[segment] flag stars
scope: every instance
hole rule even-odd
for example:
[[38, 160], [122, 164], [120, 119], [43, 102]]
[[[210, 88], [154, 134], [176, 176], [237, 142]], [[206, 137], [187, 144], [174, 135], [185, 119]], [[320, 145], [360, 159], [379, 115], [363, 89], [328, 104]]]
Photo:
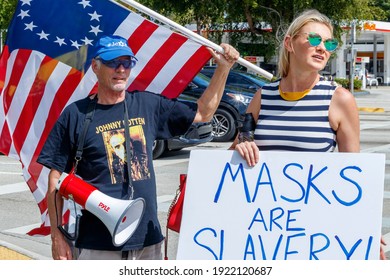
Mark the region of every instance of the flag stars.
[[27, 5], [31, 6], [30, 2], [33, 0], [21, 0], [22, 4], [22, 6]]
[[91, 7], [90, 3], [89, 5], [90, 1], [84, 0], [83, 0], [80, 2], [77, 3], [83, 5], [84, 10], [87, 6]]
[[93, 43], [92, 45], [93, 40], [91, 40], [86, 37], [83, 39], [80, 40], [83, 41], [84, 45], [91, 45], [92, 47]]
[[96, 34], [94, 35], [97, 36], [99, 32], [101, 32], [103, 31], [99, 29], [100, 25], [96, 26], [91, 26], [91, 30], [89, 32]]
[[29, 11], [27, 10], [28, 11], [21, 10], [20, 15], [19, 13], [18, 18], [20, 16], [23, 21], [24, 17], [30, 17], [29, 13], [28, 15]]
[[51, 34], [45, 33], [43, 30], [39, 33], [36, 34], [40, 37], [40, 40], [44, 39], [48, 40], [48, 36]]
[[74, 48], [78, 49], [83, 45], [81, 45], [76, 41], [69, 40], [72, 42], [71, 46], [76, 47]]
[[54, 42], [58, 44], [60, 45], [58, 46], [67, 45], [65, 42], [66, 41], [62, 38], [60, 38], [56, 36], [56, 40]]
[[23, 30], [28, 30], [33, 31], [33, 29], [37, 27], [37, 26], [33, 24], [33, 20], [31, 23], [25, 24], [26, 28]]
[[91, 22], [93, 20], [100, 21], [100, 19], [99, 19], [102, 15], [97, 14], [97, 13], [95, 10], [94, 13], [91, 14], [92, 13], [88, 13], [88, 16], [89, 14], [91, 18]]
[[[93, 45], [94, 40], [87, 37], [88, 36], [94, 38], [94, 36], [98, 36], [98, 34], [104, 32], [100, 29], [100, 25], [95, 25], [97, 26], [90, 25], [90, 29], [87, 34], [83, 34], [84, 38], [83, 40], [81, 36], [74, 41], [69, 38], [56, 36], [57, 35], [61, 35], [54, 32], [50, 32], [53, 30], [49, 30], [50, 33], [43, 32], [43, 30], [37, 33], [39, 40], [46, 40], [60, 47], [67, 46], [71, 46], [78, 49], [84, 45]], [[90, 0], [78, 0], [76, 3], [83, 6], [85, 16], [88, 14], [91, 22], [93, 21], [100, 22], [100, 18], [104, 16], [100, 14], [95, 10], [94, 10]], [[25, 30], [29, 30], [33, 32], [41, 29], [41, 27], [36, 25], [32, 21], [28, 24], [25, 19], [31, 17], [30, 13], [33, 8], [23, 10], [21, 8], [18, 15], [25, 26]], [[22, 6], [26, 5], [28, 6], [32, 6], [31, 2], [34, 0], [20, 0]], [[87, 35], [92, 32], [95, 35]], [[87, 13], [87, 6], [89, 11], [91, 13]], [[55, 36], [55, 40], [53, 39]]]

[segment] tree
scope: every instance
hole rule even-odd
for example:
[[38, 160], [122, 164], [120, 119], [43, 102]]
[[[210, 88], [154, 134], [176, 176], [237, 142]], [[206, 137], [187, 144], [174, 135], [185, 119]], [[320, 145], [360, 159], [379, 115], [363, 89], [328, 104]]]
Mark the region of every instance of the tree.
[[213, 22], [223, 22], [224, 13], [227, 0], [183, 0], [179, 1], [175, 0], [142, 0], [138, 2], [164, 15], [169, 17], [176, 22], [183, 25], [196, 22], [197, 28], [197, 32], [200, 33], [200, 28], [207, 28], [208, 25]]
[[17, 0], [1, 0], [0, 5], [0, 29], [7, 29], [9, 24], [11, 20], [17, 4]]
[[[382, 20], [386, 18], [385, 11], [372, 0], [354, 0], [350, 1], [344, 0], [325, 1], [307, 0], [231, 0], [227, 6], [227, 13], [229, 16], [225, 19], [230, 22], [236, 22], [244, 20], [248, 23], [248, 28], [250, 32], [266, 39], [276, 49], [280, 44], [288, 26], [296, 15], [306, 9], [313, 8], [327, 15], [335, 23], [335, 36], [339, 37], [343, 31], [342, 27], [348, 26], [351, 20]], [[262, 28], [265, 22], [270, 24], [271, 30]], [[382, 0], [377, 0], [377, 2], [389, 2]]]
[[[5, 38], [6, 34], [6, 31], [9, 25], [17, 5], [17, 0], [0, 0], [0, 26], [1, 38]], [[1, 44], [5, 42], [0, 42], [0, 44]]]
[[375, 6], [379, 7], [384, 11], [386, 19], [386, 21], [390, 21], [390, 4], [389, 0], [376, 0], [375, 2]]
[[207, 28], [214, 31], [208, 38], [216, 42], [220, 42], [223, 31], [230, 30], [230, 43], [239, 49], [242, 54], [248, 53], [264, 56], [266, 60], [273, 57], [286, 31], [288, 26], [296, 15], [306, 9], [313, 8], [327, 15], [335, 23], [335, 36], [340, 37], [343, 31], [342, 26], [348, 26], [351, 20], [386, 20], [390, 15], [388, 0], [336, 0], [328, 1], [306, 0], [217, 0], [213, 1], [205, 0], [185, 0], [181, 1], [171, 0], [142, 0], [143, 4], [175, 20], [180, 19], [177, 15], [186, 15], [184, 21], [177, 21], [182, 24], [189, 23], [191, 19], [197, 23], [198, 27]]
[[[266, 61], [272, 57], [280, 44], [288, 26], [296, 15], [305, 9], [314, 8], [325, 14], [335, 22], [335, 36], [340, 37], [342, 32], [346, 32], [341, 28], [353, 20], [390, 20], [390, 4], [388, 0], [336, 0], [328, 1], [306, 0], [179, 0], [140, 0], [139, 2], [180, 24], [196, 23], [198, 33], [202, 30], [210, 31], [203, 34], [216, 43], [221, 42], [222, 35], [226, 30], [230, 31], [230, 43], [239, 49], [242, 54], [260, 55], [265, 57]], [[0, 30], [6, 30], [14, 13], [18, 0], [0, 0]]]

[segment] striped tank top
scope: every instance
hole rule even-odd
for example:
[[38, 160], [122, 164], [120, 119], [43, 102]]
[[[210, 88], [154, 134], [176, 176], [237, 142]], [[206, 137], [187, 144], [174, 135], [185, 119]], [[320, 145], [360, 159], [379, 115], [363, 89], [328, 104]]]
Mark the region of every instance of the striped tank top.
[[329, 107], [332, 96], [338, 86], [335, 82], [320, 80], [306, 96], [299, 100], [295, 101], [287, 101], [282, 98], [279, 93], [279, 80], [264, 86], [263, 85], [261, 96], [261, 108], [254, 135], [255, 141], [260, 150], [286, 151], [327, 152], [333, 152], [336, 146], [336, 133], [330, 126], [328, 115]]

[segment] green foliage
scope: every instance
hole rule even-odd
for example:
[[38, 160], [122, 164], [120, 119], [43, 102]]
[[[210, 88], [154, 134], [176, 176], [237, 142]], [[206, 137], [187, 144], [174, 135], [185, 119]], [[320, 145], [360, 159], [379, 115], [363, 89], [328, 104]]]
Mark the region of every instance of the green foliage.
[[[273, 44], [275, 49], [279, 46], [286, 31], [289, 25], [296, 15], [306, 9], [314, 8], [327, 15], [335, 23], [335, 36], [339, 38], [342, 32], [341, 26], [352, 20], [382, 20], [386, 19], [386, 12], [381, 7], [389, 9], [384, 3], [388, 3], [388, 0], [339, 0], [325, 1], [303, 0], [231, 0], [227, 6], [228, 21], [235, 22], [245, 20], [249, 25], [250, 32], [265, 36], [266, 40], [270, 38], [269, 43]], [[272, 34], [259, 28], [264, 21], [271, 24]], [[382, 1], [382, 6], [376, 4]]]
[[222, 22], [224, 17], [225, 7], [227, 0], [179, 0], [181, 1], [173, 0], [140, 0], [139, 2], [144, 5], [151, 9], [161, 14], [170, 18], [176, 22], [183, 25], [195, 22], [197, 25], [198, 29], [207, 27], [211, 23]]
[[[229, 42], [243, 54], [264, 56], [266, 62], [277, 53], [280, 44], [289, 24], [298, 13], [309, 8], [314, 8], [325, 14], [335, 22], [335, 37], [340, 37], [342, 32], [341, 25], [351, 20], [390, 20], [390, 0], [337, 0], [327, 1], [305, 0], [179, 0], [139, 0], [140, 3], [182, 25], [196, 22], [198, 33], [200, 29], [213, 31], [206, 34], [209, 39], [219, 44], [225, 31], [237, 31], [229, 33]], [[17, 0], [0, 0], [0, 29], [7, 29], [17, 4]], [[124, 1], [117, 0], [118, 2], [129, 7]]]
[[17, 4], [17, 0], [0, 0], [0, 26], [1, 38], [0, 45], [5, 43], [5, 39], [7, 35], [7, 30], [15, 10]]
[[[335, 82], [342, 86], [343, 87], [349, 90], [350, 88], [350, 80], [345, 78], [335, 78]], [[354, 79], [354, 90], [360, 90], [362, 87], [362, 81], [359, 79]]]
[[362, 87], [362, 80], [358, 79], [355, 79], [354, 82], [354, 89], [356, 90], [360, 90]]
[[14, 13], [17, 4], [17, 0], [0, 0], [0, 30], [7, 29]]
[[336, 83], [347, 89], [349, 89], [349, 79], [343, 78], [336, 78], [334, 79]]
[[390, 21], [390, 1], [388, 0], [375, 0], [373, 4], [377, 7], [379, 7], [384, 13], [385, 21]]
[[[225, 30], [234, 31], [229, 33], [229, 43], [236, 47], [241, 53], [264, 56], [266, 62], [276, 54], [289, 25], [296, 15], [306, 9], [314, 8], [325, 14], [335, 22], [335, 36], [340, 38], [343, 31], [341, 27], [352, 20], [384, 20], [390, 16], [390, 5], [388, 0], [338, 0], [326, 1], [304, 0], [200, 0], [196, 1], [190, 0], [140, 0], [141, 3], [183, 25], [191, 22], [197, 24], [198, 29], [209, 29], [214, 32], [207, 33], [208, 38], [216, 43], [220, 43]], [[249, 47], [250, 43], [256, 47]]]
[[7, 30], [17, 5], [17, 0], [0, 0], [0, 26], [1, 38], [0, 45], [5, 43], [5, 39], [7, 35]]

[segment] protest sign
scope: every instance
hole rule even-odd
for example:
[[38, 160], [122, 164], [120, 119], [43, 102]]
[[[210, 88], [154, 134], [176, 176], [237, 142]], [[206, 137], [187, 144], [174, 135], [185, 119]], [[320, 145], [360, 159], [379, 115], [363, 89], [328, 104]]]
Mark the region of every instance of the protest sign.
[[354, 260], [379, 259], [382, 215], [385, 158], [385, 154], [328, 153], [260, 152], [260, 162], [254, 167], [249, 167], [236, 151], [220, 151], [198, 150], [191, 152], [188, 173], [182, 221], [178, 247], [177, 259], [246, 260]]

